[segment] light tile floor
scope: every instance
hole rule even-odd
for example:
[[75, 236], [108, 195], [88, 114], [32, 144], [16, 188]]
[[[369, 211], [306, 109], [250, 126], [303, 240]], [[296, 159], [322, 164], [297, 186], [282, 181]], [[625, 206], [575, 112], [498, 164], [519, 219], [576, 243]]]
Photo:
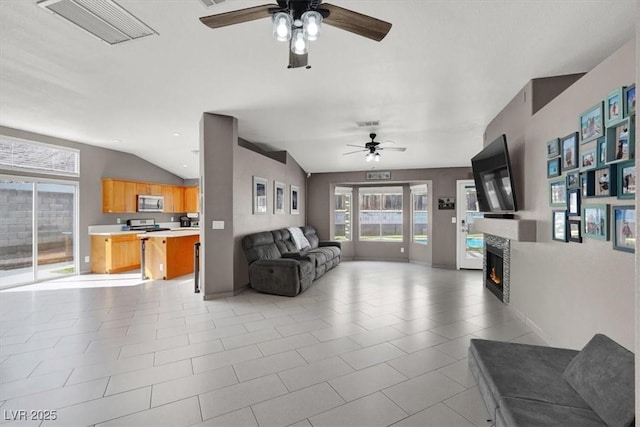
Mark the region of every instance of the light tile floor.
[[[3, 425], [36, 426], [163, 426], [391, 426], [491, 426], [490, 420], [467, 364], [467, 348], [472, 337], [542, 344], [541, 340], [481, 285], [481, 272], [434, 269], [415, 264], [374, 262], [344, 262], [295, 299], [247, 291], [235, 297], [204, 302], [201, 294], [193, 294], [193, 281], [187, 277], [166, 281], [148, 281], [136, 286], [74, 287], [70, 280], [66, 289], [48, 289], [40, 284], [36, 289], [0, 292], [0, 407]], [[47, 414], [29, 411], [56, 411], [56, 420], [40, 421], [31, 417]], [[26, 415], [27, 422], [15, 419]]]

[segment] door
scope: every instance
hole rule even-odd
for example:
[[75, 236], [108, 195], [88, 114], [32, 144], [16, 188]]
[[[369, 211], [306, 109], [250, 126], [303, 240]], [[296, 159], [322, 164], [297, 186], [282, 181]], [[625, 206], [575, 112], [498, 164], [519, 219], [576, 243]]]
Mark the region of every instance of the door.
[[473, 180], [457, 180], [457, 230], [456, 234], [457, 240], [456, 250], [457, 252], [457, 269], [482, 269], [483, 255], [484, 237], [482, 233], [470, 233], [470, 226], [473, 222], [475, 218], [483, 218], [483, 213], [479, 209], [476, 192], [475, 183]]
[[64, 276], [77, 273], [76, 241], [77, 229], [77, 184], [51, 180], [38, 180], [24, 177], [1, 176], [0, 181], [0, 216], [4, 221], [2, 227], [4, 231], [0, 232], [0, 288], [6, 288]]

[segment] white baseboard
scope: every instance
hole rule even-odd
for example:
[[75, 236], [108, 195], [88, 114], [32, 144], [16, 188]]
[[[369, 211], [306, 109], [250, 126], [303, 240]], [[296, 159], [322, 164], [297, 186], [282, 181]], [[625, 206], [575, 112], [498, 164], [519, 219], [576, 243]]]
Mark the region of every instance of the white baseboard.
[[552, 340], [549, 335], [544, 332], [545, 331], [529, 318], [520, 310], [512, 304], [507, 304], [508, 307], [523, 323], [534, 331], [538, 337], [540, 337], [547, 345], [552, 346], [553, 344]]

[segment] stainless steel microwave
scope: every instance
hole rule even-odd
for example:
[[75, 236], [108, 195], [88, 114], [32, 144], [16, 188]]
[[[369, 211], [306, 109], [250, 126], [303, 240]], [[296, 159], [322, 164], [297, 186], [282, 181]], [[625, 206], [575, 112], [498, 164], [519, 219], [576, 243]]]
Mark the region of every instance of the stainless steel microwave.
[[142, 195], [138, 195], [137, 202], [137, 212], [163, 212], [164, 206], [164, 196]]

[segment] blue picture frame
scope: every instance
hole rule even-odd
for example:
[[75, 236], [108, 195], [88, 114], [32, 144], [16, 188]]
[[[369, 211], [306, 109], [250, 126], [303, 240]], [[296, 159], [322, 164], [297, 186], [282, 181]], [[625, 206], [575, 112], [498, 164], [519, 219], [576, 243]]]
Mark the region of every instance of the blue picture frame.
[[629, 117], [636, 114], [636, 85], [634, 84], [624, 89], [623, 97], [624, 101], [624, 118]]
[[628, 161], [630, 162], [618, 163], [618, 193], [617, 195], [618, 199], [634, 199], [636, 192], [636, 181], [637, 179], [635, 161]]
[[612, 239], [613, 249], [624, 252], [635, 253], [636, 239], [635, 231], [636, 227], [636, 213], [635, 206], [627, 205], [629, 206], [612, 206]]
[[614, 125], [621, 121], [624, 117], [624, 99], [623, 94], [625, 87], [621, 87], [611, 92], [606, 96], [604, 101], [605, 117], [605, 126], [609, 127]]
[[547, 178], [551, 178], [555, 177], [560, 176], [561, 172], [560, 165], [560, 157], [553, 159], [547, 161]]

